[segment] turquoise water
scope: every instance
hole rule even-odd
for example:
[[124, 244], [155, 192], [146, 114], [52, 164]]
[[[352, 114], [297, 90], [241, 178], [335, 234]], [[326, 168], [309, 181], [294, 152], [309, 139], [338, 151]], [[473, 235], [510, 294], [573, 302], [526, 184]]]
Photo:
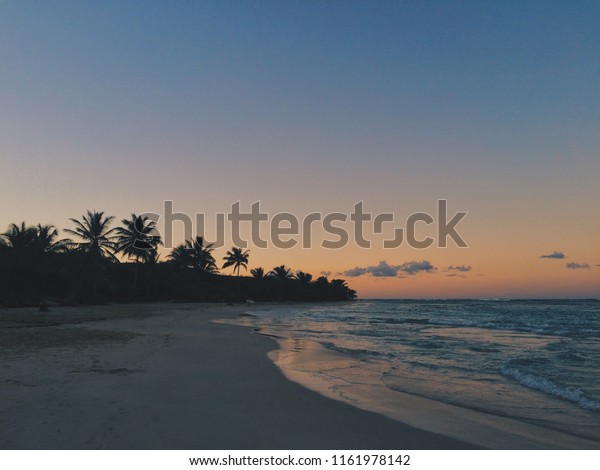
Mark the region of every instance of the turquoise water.
[[289, 308], [258, 312], [257, 325], [283, 337], [315, 340], [326, 347], [362, 360], [364, 367], [371, 367], [374, 361], [385, 366], [381, 378], [388, 388], [496, 415], [505, 416], [600, 441], [600, 300], [534, 301], [435, 301], [375, 300], [300, 308]]

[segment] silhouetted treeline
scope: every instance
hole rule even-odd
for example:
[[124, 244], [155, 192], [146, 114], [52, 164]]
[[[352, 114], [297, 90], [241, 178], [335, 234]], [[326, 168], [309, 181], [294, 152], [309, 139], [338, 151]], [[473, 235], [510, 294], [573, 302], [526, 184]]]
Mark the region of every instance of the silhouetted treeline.
[[0, 306], [21, 306], [52, 302], [64, 304], [120, 302], [183, 301], [239, 302], [249, 299], [256, 301], [329, 301], [354, 299], [357, 293], [348, 287], [345, 281], [337, 279], [330, 281], [324, 277], [313, 280], [310, 274], [299, 272], [294, 274], [284, 266], [279, 266], [268, 272], [259, 267], [251, 270], [251, 276], [240, 276], [240, 269], [247, 270], [250, 252], [233, 247], [224, 258], [223, 268], [232, 267], [237, 276], [221, 275], [212, 254], [213, 248], [198, 237], [174, 248], [164, 262], [159, 261], [157, 248], [161, 241], [152, 222], [134, 214], [119, 227], [111, 228], [113, 217], [105, 217], [103, 212], [88, 212], [80, 220], [70, 219], [76, 228], [64, 230], [76, 239], [59, 239], [57, 230], [51, 226], [11, 225], [7, 231], [0, 235]]

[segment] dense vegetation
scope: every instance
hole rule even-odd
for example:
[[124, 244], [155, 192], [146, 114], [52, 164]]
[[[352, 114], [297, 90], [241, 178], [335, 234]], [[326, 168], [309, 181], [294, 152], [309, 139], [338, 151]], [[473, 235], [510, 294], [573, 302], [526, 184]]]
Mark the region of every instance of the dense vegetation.
[[71, 238], [60, 239], [58, 231], [54, 226], [12, 224], [6, 232], [0, 235], [0, 306], [32, 305], [51, 302], [63, 304], [147, 301], [219, 301], [234, 302], [249, 299], [256, 301], [321, 301], [354, 299], [357, 293], [348, 287], [344, 280], [323, 277], [313, 280], [309, 273], [293, 272], [283, 264], [268, 272], [259, 267], [252, 269], [249, 276], [240, 275], [241, 270], [248, 271], [249, 251], [234, 247], [225, 255], [222, 269], [233, 267], [234, 276], [221, 275], [211, 247], [199, 236], [174, 248], [165, 261], [159, 260], [158, 249], [162, 242], [152, 221], [134, 214], [122, 221], [120, 226], [111, 228], [115, 218], [89, 210], [81, 219], [70, 219], [74, 227], [64, 230]]

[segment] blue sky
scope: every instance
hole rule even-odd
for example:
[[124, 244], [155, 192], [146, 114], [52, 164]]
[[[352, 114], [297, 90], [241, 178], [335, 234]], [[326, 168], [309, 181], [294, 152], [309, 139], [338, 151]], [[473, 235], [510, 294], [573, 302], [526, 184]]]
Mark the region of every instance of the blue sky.
[[[471, 235], [483, 248], [525, 232], [529, 235], [521, 251], [533, 250], [544, 239], [546, 252], [568, 250], [562, 243], [586, 247], [586, 259], [599, 246], [592, 241], [600, 223], [591, 213], [597, 206], [597, 181], [600, 174], [600, 2], [407, 2], [298, 1], [294, 2], [54, 2], [0, 1], [0, 169], [2, 177], [0, 226], [23, 219], [65, 226], [67, 219], [94, 207], [122, 217], [133, 211], [157, 211], [164, 199], [174, 199], [176, 210], [217, 212], [239, 199], [247, 205], [259, 199], [274, 211], [346, 210], [361, 199], [375, 211], [394, 210], [404, 213], [429, 209], [440, 196], [473, 213]], [[365, 265], [377, 264], [385, 255], [360, 253]], [[396, 266], [413, 254], [403, 252], [401, 260], [384, 257]], [[489, 226], [513, 227], [491, 235]], [[333, 257], [325, 260], [346, 269], [341, 261]], [[528, 231], [527, 222], [534, 219], [538, 228]], [[447, 263], [464, 264], [459, 255]], [[574, 241], [573, 226], [582, 228]], [[324, 255], [315, 252], [313, 265]]]

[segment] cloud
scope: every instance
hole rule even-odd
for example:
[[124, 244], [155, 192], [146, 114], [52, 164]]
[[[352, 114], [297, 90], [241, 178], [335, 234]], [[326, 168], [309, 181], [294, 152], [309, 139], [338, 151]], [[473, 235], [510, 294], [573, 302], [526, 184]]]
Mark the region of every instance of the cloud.
[[581, 263], [571, 262], [566, 264], [566, 268], [575, 270], [576, 269], [589, 269], [589, 267], [590, 267], [588, 263]]
[[445, 276], [450, 277], [464, 278], [468, 277], [462, 274], [452, 273]]
[[367, 268], [356, 267], [342, 272], [337, 274], [348, 276], [351, 277], [356, 277], [361, 276], [365, 274], [367, 274], [368, 270]]
[[333, 273], [330, 271], [322, 271], [321, 270], [320, 275], [325, 277], [327, 278]]
[[385, 261], [380, 261], [378, 265], [368, 267], [367, 271], [375, 277], [395, 277], [398, 273], [400, 266], [394, 266], [390, 265]]
[[400, 265], [391, 265], [387, 262], [383, 260], [376, 265], [364, 267], [360, 267], [358, 266], [337, 274], [353, 277], [357, 277], [370, 274], [374, 277], [380, 278], [389, 277], [394, 277], [398, 276], [403, 277], [407, 275], [411, 276], [419, 273], [420, 272], [431, 272], [437, 269], [428, 260], [406, 262]]
[[564, 255], [564, 253], [555, 251], [556, 252], [554, 252], [550, 254], [540, 256], [540, 258], [551, 259], [563, 259], [567, 256]]
[[426, 272], [430, 272], [437, 269], [430, 262], [426, 260], [420, 261], [413, 261], [404, 263], [399, 267], [401, 271], [409, 275], [414, 275], [422, 271]]
[[445, 271], [451, 271], [466, 272], [470, 272], [472, 268], [471, 266], [459, 265], [461, 266], [455, 266], [451, 265], [446, 268]]

